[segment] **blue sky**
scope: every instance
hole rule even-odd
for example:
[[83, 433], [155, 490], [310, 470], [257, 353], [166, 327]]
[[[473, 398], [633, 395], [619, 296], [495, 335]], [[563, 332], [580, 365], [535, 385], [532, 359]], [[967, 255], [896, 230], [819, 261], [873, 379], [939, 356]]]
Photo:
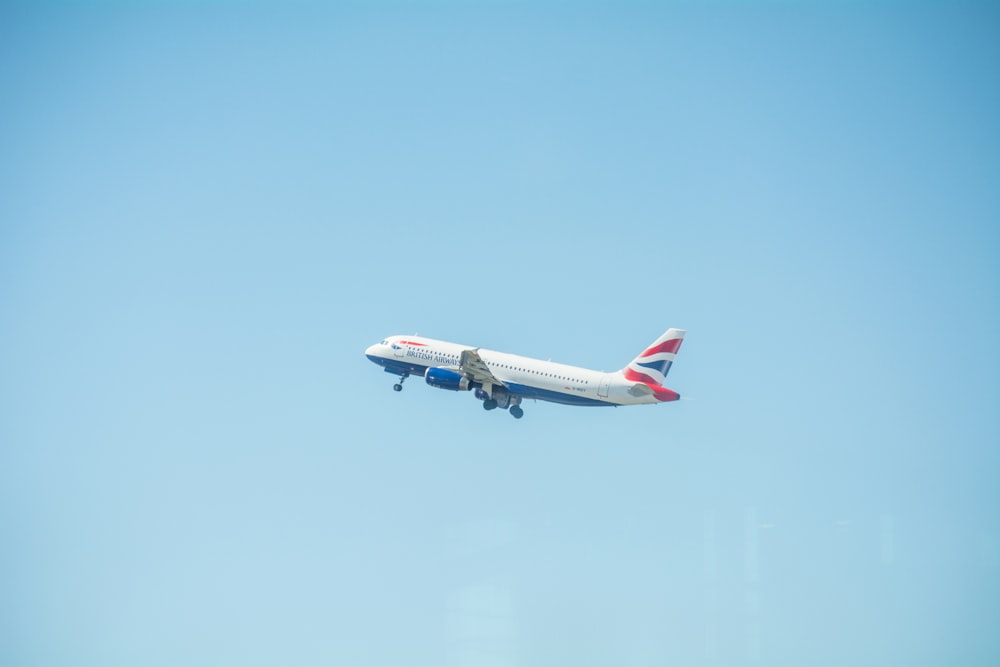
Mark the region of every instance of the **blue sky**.
[[[0, 21], [0, 663], [14, 665], [877, 665], [992, 665], [1000, 661], [1000, 417], [1000, 125], [1000, 14], [995, 3], [306, 3], [5, 3]], [[414, 333], [613, 371], [671, 325], [690, 330], [668, 385], [694, 400], [653, 408], [581, 409], [531, 402], [520, 422], [412, 378], [399, 396], [362, 350], [391, 333]]]

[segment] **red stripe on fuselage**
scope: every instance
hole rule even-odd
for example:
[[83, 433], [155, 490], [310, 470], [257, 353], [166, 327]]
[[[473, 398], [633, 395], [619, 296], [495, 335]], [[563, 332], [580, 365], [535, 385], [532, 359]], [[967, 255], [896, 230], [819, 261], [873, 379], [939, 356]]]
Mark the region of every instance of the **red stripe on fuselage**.
[[417, 342], [402, 340], [397, 343], [401, 345], [422, 346], [426, 346], [426, 344]]

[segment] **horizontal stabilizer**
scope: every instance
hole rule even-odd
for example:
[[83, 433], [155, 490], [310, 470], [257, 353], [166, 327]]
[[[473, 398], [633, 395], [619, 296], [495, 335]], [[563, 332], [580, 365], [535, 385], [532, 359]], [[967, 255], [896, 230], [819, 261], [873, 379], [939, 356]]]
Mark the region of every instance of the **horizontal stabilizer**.
[[645, 384], [641, 383], [637, 383], [628, 389], [629, 394], [635, 397], [639, 397], [648, 396], [654, 393], [651, 387]]

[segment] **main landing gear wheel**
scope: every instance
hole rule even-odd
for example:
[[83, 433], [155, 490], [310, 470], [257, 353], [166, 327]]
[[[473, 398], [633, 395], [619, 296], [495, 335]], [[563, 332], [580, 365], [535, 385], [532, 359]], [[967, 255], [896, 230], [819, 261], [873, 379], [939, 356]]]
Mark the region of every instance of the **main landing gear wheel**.
[[514, 405], [509, 408], [510, 414], [516, 419], [521, 419], [524, 413], [522, 408], [518, 405]]
[[487, 399], [483, 401], [483, 408], [488, 411], [496, 409], [498, 406], [497, 400], [490, 398], [492, 399]]
[[408, 376], [408, 374], [404, 374], [400, 376], [400, 381], [393, 386], [394, 391], [398, 392], [402, 391], [403, 387], [402, 384]]

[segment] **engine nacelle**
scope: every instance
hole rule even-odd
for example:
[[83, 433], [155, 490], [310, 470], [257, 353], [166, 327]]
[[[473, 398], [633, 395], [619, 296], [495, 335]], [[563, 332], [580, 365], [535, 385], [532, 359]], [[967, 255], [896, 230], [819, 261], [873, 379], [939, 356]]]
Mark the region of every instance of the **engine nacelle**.
[[430, 385], [437, 388], [456, 391], [466, 391], [472, 388], [471, 382], [469, 378], [458, 372], [444, 368], [437, 367], [429, 368], [425, 373], [425, 381]]

